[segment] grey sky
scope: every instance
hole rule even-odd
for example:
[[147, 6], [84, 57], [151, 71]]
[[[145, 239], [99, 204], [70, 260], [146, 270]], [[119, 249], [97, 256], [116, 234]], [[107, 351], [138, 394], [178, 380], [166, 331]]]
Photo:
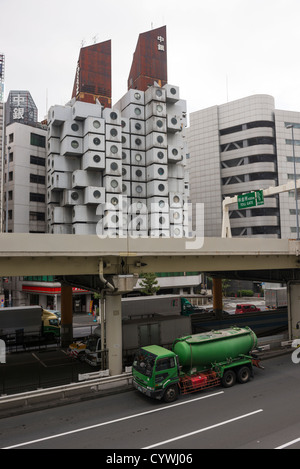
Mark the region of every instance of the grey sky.
[[87, 45], [97, 42], [112, 40], [112, 81], [113, 104], [127, 92], [127, 80], [139, 33], [165, 25], [167, 26], [168, 53], [168, 83], [180, 86], [181, 97], [187, 100], [188, 112], [194, 111], [248, 96], [257, 93], [269, 94], [275, 97], [276, 108], [300, 111], [300, 64], [298, 51], [300, 42], [300, 0], [170, 0], [51, 0], [44, 2], [37, 0], [1, 0], [0, 52], [6, 56], [5, 98], [12, 89], [29, 90], [39, 110], [39, 120], [46, 115], [46, 105], [65, 104], [71, 97], [77, 62], [82, 41]]

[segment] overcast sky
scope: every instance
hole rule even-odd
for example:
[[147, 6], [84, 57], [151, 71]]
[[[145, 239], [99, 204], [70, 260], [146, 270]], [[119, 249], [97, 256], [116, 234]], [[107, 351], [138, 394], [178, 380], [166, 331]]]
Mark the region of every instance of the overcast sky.
[[83, 40], [85, 46], [112, 39], [112, 83], [113, 103], [117, 102], [127, 91], [127, 80], [139, 34], [163, 25], [167, 25], [168, 55], [168, 82], [180, 87], [181, 98], [187, 99], [188, 113], [258, 93], [274, 95], [276, 108], [300, 112], [300, 63], [299, 56], [300, 34], [300, 0], [112, 0], [50, 0], [46, 2], [39, 0], [0, 0], [1, 12], [0, 43], [0, 53], [4, 53], [6, 59], [5, 100], [10, 90], [29, 90], [39, 110], [39, 120], [43, 119], [48, 108], [55, 104], [65, 104], [71, 97], [79, 52]]

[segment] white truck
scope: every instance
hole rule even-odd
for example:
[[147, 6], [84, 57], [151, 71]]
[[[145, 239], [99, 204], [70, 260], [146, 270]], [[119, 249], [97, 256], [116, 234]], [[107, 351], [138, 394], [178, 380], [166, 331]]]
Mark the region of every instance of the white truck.
[[276, 288], [266, 289], [265, 292], [265, 304], [266, 308], [273, 309], [275, 309], [287, 307], [287, 289], [286, 287], [282, 287], [280, 288]]
[[[192, 334], [191, 325], [191, 317], [177, 315], [173, 316], [161, 316], [157, 315], [152, 317], [130, 319], [122, 321], [122, 343], [123, 359], [124, 365], [131, 364], [136, 351], [141, 347], [153, 344], [154, 343], [165, 347], [172, 346], [173, 338]], [[70, 345], [68, 351], [69, 355], [82, 359], [92, 366], [103, 365], [103, 361], [105, 357], [105, 351], [101, 339], [101, 326], [97, 326], [86, 342], [76, 342]]]

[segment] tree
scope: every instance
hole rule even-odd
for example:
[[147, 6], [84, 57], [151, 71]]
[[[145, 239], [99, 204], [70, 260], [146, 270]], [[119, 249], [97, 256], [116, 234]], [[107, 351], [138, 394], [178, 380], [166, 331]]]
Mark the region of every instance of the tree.
[[156, 294], [157, 290], [158, 292], [160, 288], [158, 285], [158, 282], [154, 273], [147, 273], [142, 275], [141, 288], [142, 286], [141, 292], [149, 296]]

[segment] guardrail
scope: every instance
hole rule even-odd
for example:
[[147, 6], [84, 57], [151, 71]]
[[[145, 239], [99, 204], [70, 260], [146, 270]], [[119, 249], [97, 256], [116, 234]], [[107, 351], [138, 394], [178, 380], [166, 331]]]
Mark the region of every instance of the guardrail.
[[69, 402], [74, 402], [107, 394], [110, 392], [122, 391], [130, 389], [132, 384], [132, 372], [125, 372], [123, 374], [111, 377], [105, 377], [94, 379], [79, 383], [74, 383], [51, 388], [40, 389], [24, 393], [4, 396], [0, 396], [0, 418], [28, 412], [34, 410], [52, 407], [55, 402], [55, 406], [67, 404]]

